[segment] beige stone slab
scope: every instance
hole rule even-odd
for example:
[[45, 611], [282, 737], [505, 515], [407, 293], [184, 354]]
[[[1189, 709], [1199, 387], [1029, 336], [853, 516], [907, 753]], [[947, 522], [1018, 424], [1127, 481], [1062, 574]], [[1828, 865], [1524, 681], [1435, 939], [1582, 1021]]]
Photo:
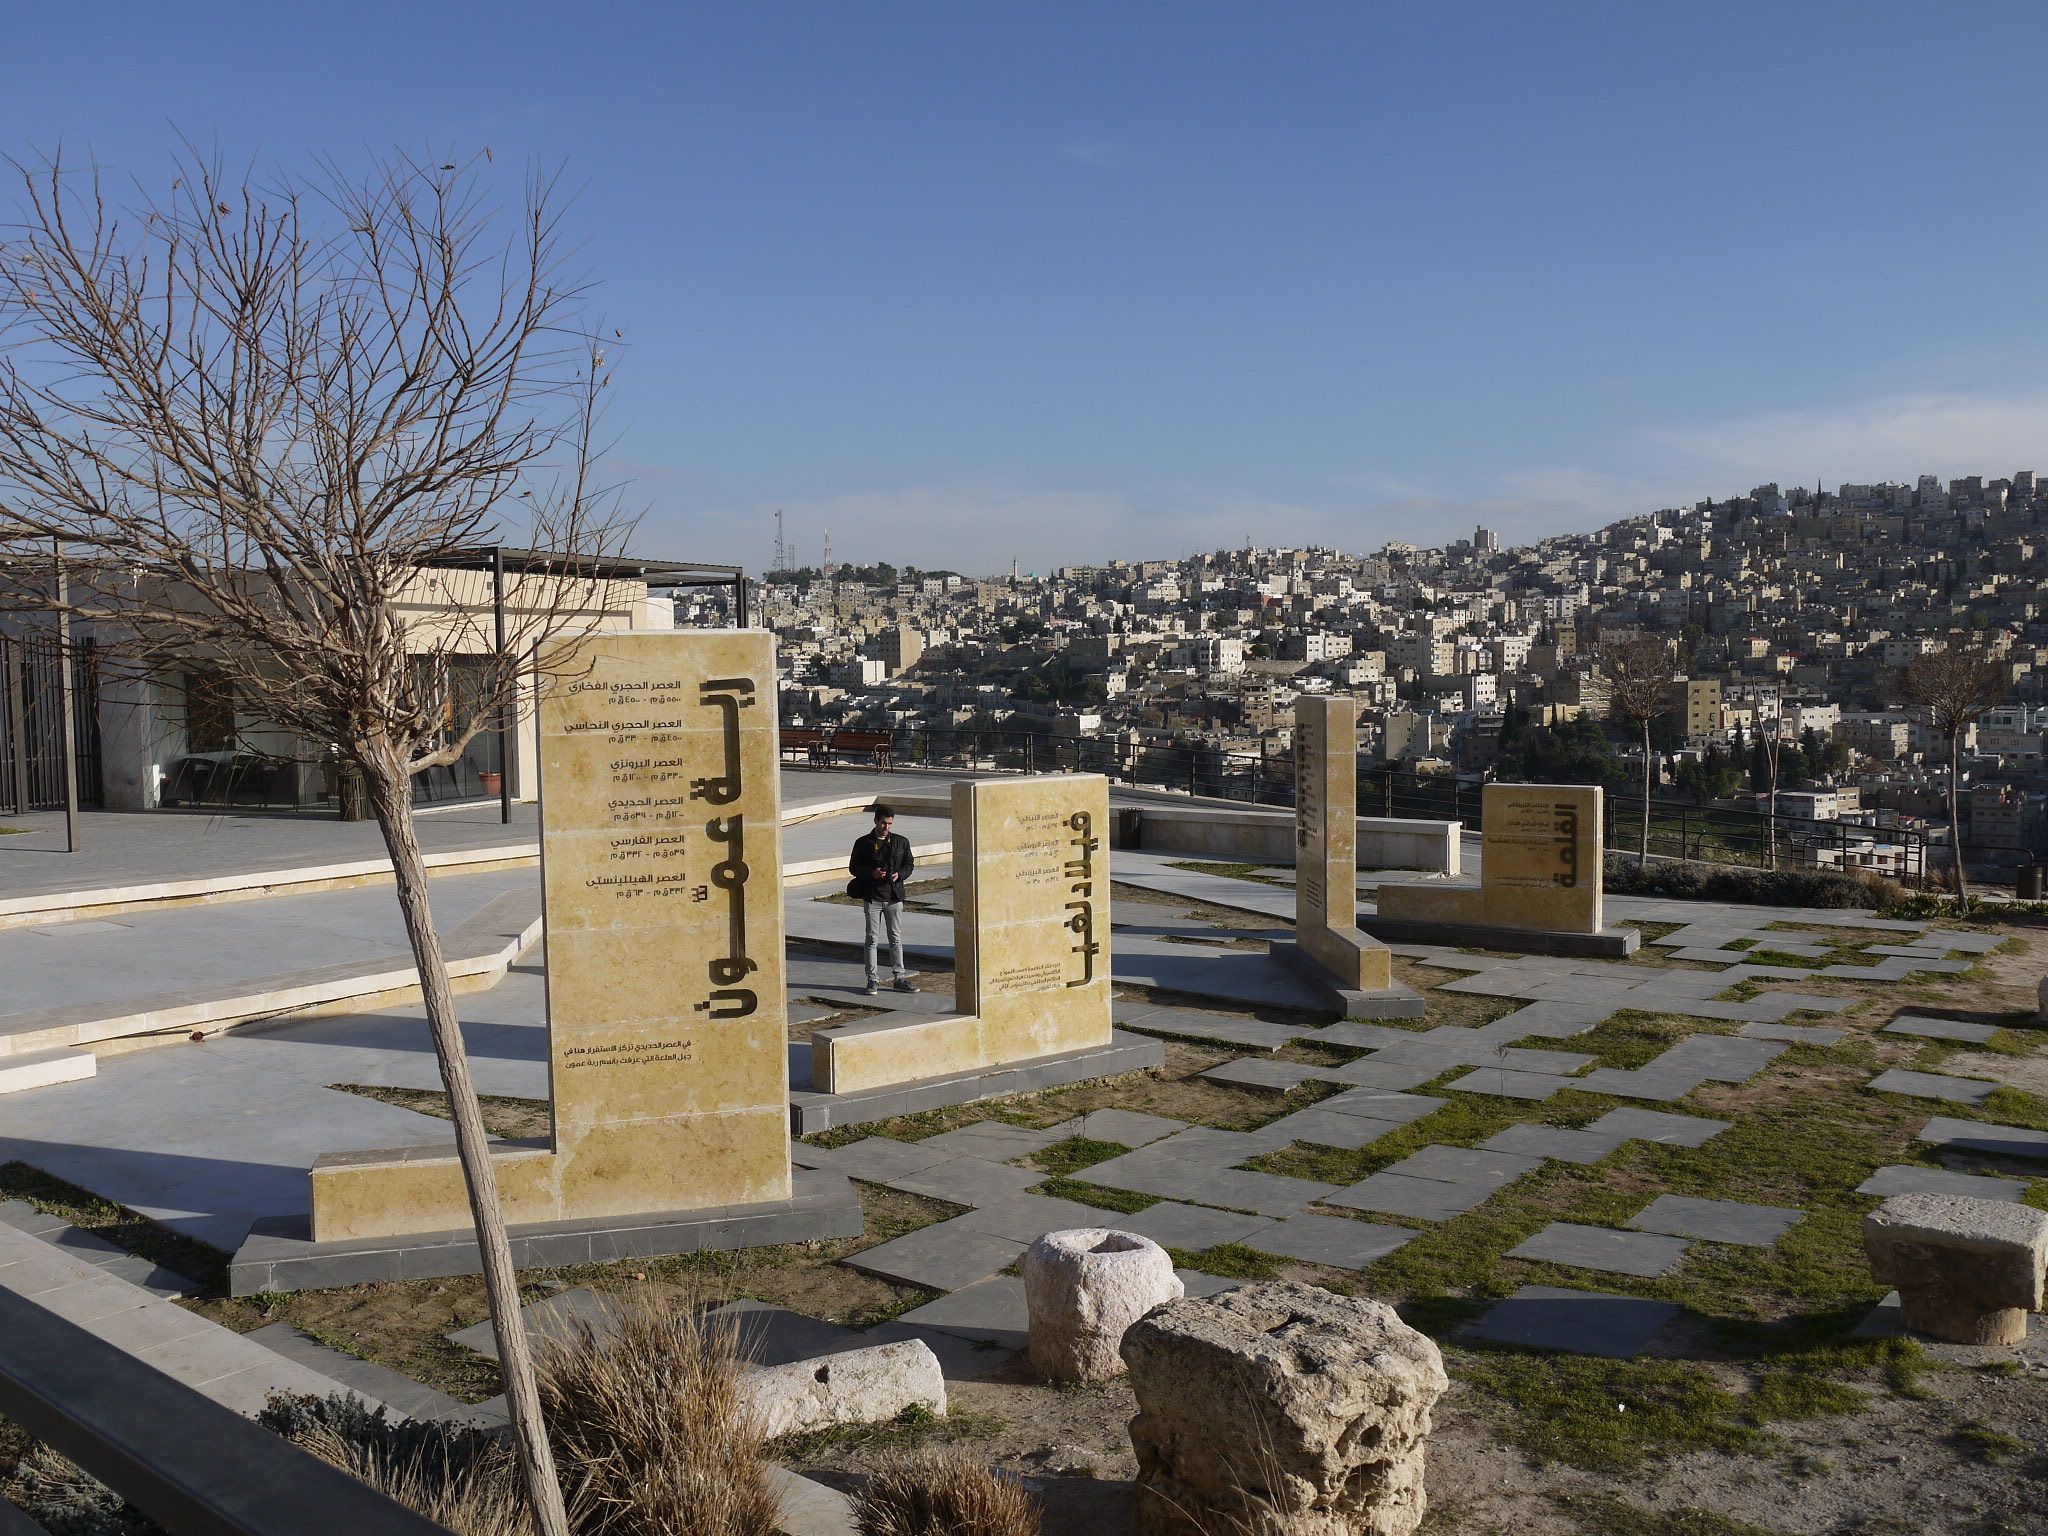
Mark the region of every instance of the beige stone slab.
[[1107, 779], [1100, 775], [1044, 775], [1009, 780], [968, 782], [954, 785], [956, 995], [963, 1011], [982, 1020], [985, 1065], [1107, 1046], [1110, 1036], [1110, 887]]
[[[781, 881], [781, 821], [773, 637], [763, 632], [694, 631], [593, 636], [549, 657], [553, 680], [538, 708], [553, 1124], [552, 1149], [509, 1149], [494, 1158], [504, 1211], [512, 1223], [588, 1219], [789, 1199], [786, 988]], [[453, 1229], [468, 1224], [467, 1194], [454, 1156], [444, 1147], [428, 1152], [322, 1158], [313, 1171], [314, 1239], [324, 1241]]]
[[1482, 921], [1496, 925], [1559, 932], [1598, 933], [1603, 927], [1603, 793], [1597, 786], [1488, 784], [1484, 789], [1481, 875]]
[[1296, 935], [1300, 948], [1344, 988], [1379, 992], [1392, 986], [1391, 954], [1382, 943], [1357, 928], [1356, 701], [1349, 696], [1304, 696], [1296, 700], [1294, 748], [1296, 775]]
[[981, 1021], [972, 1015], [884, 1023], [874, 1027], [836, 1026], [817, 1031], [812, 1038], [813, 1087], [822, 1093], [847, 1094], [926, 1078], [978, 1071], [988, 1065]]

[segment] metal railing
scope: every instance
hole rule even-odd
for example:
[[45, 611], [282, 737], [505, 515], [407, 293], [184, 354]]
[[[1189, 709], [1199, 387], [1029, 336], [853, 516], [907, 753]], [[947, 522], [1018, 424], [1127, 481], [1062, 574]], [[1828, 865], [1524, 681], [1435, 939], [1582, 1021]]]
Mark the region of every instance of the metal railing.
[[[1116, 783], [1283, 809], [1294, 805], [1294, 766], [1286, 750], [1243, 751], [1193, 744], [1134, 744], [1102, 737], [1070, 737], [1000, 727], [899, 727], [893, 734], [893, 766], [992, 772], [1100, 772]], [[1649, 853], [1656, 857], [1755, 867], [1869, 870], [1912, 884], [1941, 878], [1948, 865], [1947, 839], [1920, 827], [1870, 826], [1857, 821], [1811, 821], [1739, 808], [1652, 799]], [[1469, 776], [1416, 774], [1376, 760], [1360, 759], [1356, 802], [1361, 816], [1462, 822], [1471, 831], [1483, 830], [1483, 780]], [[1606, 846], [1614, 852], [1635, 852], [1641, 840], [1641, 797], [1608, 792], [1606, 803]], [[1988, 844], [1965, 837], [1964, 853], [1975, 875], [2023, 864], [2039, 856], [2023, 848]], [[865, 752], [834, 758], [828, 727], [813, 761], [870, 763]]]

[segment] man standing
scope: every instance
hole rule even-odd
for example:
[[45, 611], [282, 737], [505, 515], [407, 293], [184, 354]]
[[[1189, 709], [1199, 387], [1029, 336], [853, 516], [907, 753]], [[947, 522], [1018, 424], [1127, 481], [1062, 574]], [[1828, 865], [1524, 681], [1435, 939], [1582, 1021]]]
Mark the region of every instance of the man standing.
[[901, 934], [901, 918], [905, 884], [915, 865], [908, 838], [893, 832], [894, 812], [886, 803], [870, 807], [874, 818], [873, 830], [856, 841], [849, 860], [850, 893], [862, 899], [865, 922], [865, 994], [878, 994], [878, 947], [886, 933], [894, 979], [892, 988], [899, 992], [916, 992], [905, 966]]

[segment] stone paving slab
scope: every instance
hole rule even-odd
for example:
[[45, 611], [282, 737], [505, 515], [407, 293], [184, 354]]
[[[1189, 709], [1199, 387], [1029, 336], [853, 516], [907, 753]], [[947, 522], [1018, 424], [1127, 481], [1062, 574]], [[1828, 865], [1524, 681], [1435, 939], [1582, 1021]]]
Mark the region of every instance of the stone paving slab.
[[1214, 1043], [1272, 1050], [1285, 1045], [1315, 1026], [1294, 1027], [1170, 1007], [1130, 1007], [1115, 1005], [1112, 1016], [1117, 1027]]
[[1238, 1288], [1244, 1282], [1177, 1267], [1174, 1274], [1183, 1281], [1186, 1296], [1200, 1298], [1218, 1295]]
[[1310, 1107], [1316, 1110], [1356, 1115], [1371, 1119], [1408, 1124], [1451, 1102], [1439, 1097], [1363, 1087], [1356, 1087], [1323, 1100]]
[[[616, 1316], [616, 1305], [585, 1287], [575, 1287], [521, 1306], [521, 1313], [529, 1333], [542, 1330], [560, 1330], [586, 1323], [601, 1334], [609, 1331]], [[489, 1317], [479, 1322], [445, 1334], [450, 1342], [479, 1354], [495, 1357], [498, 1350], [494, 1327]]]
[[880, 1136], [870, 1136], [835, 1149], [828, 1165], [833, 1172], [869, 1182], [882, 1182], [919, 1172], [957, 1155], [930, 1142], [903, 1142]]
[[1029, 1318], [1021, 1278], [1000, 1275], [970, 1283], [900, 1316], [897, 1322], [914, 1327], [924, 1327], [1007, 1350], [1021, 1349], [1028, 1341]]
[[1697, 1148], [1717, 1134], [1730, 1128], [1731, 1123], [1694, 1116], [1631, 1108], [1614, 1109], [1582, 1128], [1589, 1133]]
[[1691, 1246], [1685, 1239], [1644, 1232], [1633, 1232], [1561, 1222], [1549, 1226], [1508, 1251], [1507, 1257], [1543, 1261], [1602, 1272], [1644, 1277], [1659, 1277], [1673, 1270]]
[[1673, 1304], [1637, 1298], [1543, 1286], [1526, 1286], [1493, 1306], [1465, 1331], [1468, 1337], [1500, 1344], [1591, 1355], [1607, 1358], [1629, 1358], [1642, 1354], [1682, 1309]]
[[1191, 1203], [1212, 1205], [1270, 1216], [1289, 1215], [1337, 1191], [1337, 1186], [1271, 1174], [1233, 1170], [1226, 1166], [1171, 1159], [1153, 1160], [1140, 1153], [1080, 1170], [1074, 1176], [1080, 1180]]
[[991, 1276], [1016, 1260], [1027, 1244], [978, 1230], [971, 1224], [958, 1217], [914, 1231], [878, 1246], [851, 1255], [842, 1261], [850, 1267], [929, 1290], [955, 1291]]
[[1020, 1168], [961, 1155], [912, 1173], [883, 1181], [891, 1188], [964, 1206], [982, 1206], [1042, 1183], [1048, 1175], [1040, 1171]]
[[1498, 1186], [1451, 1183], [1434, 1179], [1409, 1177], [1383, 1170], [1339, 1192], [1325, 1197], [1321, 1203], [1344, 1208], [1433, 1220], [1447, 1220], [1463, 1213], [1488, 1199]]
[[1838, 1043], [1849, 1031], [1840, 1027], [1796, 1025], [1783, 1023], [1746, 1023], [1739, 1028], [1738, 1034], [1743, 1037], [1827, 1047]]
[[1972, 1175], [1951, 1170], [1913, 1165], [1893, 1165], [1880, 1168], [1857, 1188], [1858, 1193], [1885, 1198], [1898, 1194], [1929, 1193], [2014, 1202], [2023, 1201], [2028, 1187], [2024, 1181], [1985, 1175]]
[[1223, 1244], [1245, 1241], [1276, 1224], [1271, 1219], [1234, 1212], [1225, 1212], [1168, 1200], [1131, 1215], [1104, 1212], [1104, 1225], [1147, 1237], [1164, 1247], [1196, 1252]]
[[971, 1156], [994, 1162], [1008, 1162], [1041, 1150], [1077, 1133], [1071, 1121], [1052, 1128], [1032, 1129], [996, 1121], [983, 1121], [969, 1124], [925, 1139], [914, 1145], [940, 1151], [950, 1156]]
[[2028, 1159], [2048, 1160], [2048, 1132], [1984, 1122], [1969, 1121], [1945, 1116], [1935, 1116], [1918, 1132], [1918, 1139], [1968, 1151]]
[[708, 1317], [731, 1321], [736, 1328], [740, 1356], [753, 1366], [773, 1366], [868, 1347], [870, 1341], [863, 1333], [750, 1298], [744, 1298], [709, 1309]]
[[1315, 1042], [1359, 1049], [1376, 1050], [1397, 1047], [1419, 1038], [1429, 1032], [1397, 1029], [1382, 1025], [1353, 1021], [1346, 1021], [1315, 1030], [1301, 1037]]
[[1289, 1217], [1262, 1230], [1249, 1239], [1250, 1246], [1269, 1254], [1353, 1271], [1388, 1254], [1420, 1235], [1414, 1230], [1347, 1218], [1305, 1213]]
[[1230, 1167], [1284, 1148], [1291, 1139], [1283, 1132], [1275, 1132], [1269, 1125], [1247, 1133], [1194, 1125], [1126, 1156], [1122, 1161], [1152, 1166], [1171, 1167], [1193, 1162], [1209, 1166]]
[[1399, 1122], [1373, 1119], [1312, 1106], [1271, 1122], [1261, 1129], [1285, 1134], [1294, 1142], [1304, 1142], [1351, 1151], [1359, 1150], [1383, 1136], [1403, 1128]]
[[1026, 1192], [1007, 1196], [953, 1218], [966, 1228], [1028, 1244], [1049, 1231], [1104, 1227], [1126, 1230], [1127, 1215], [1080, 1202]]
[[1499, 1188], [1540, 1168], [1542, 1159], [1489, 1149], [1433, 1145], [1423, 1149], [1385, 1171], [1412, 1178], [1424, 1178], [1471, 1184], [1490, 1183], [1492, 1187]]
[[1400, 1092], [1415, 1088], [1434, 1079], [1458, 1063], [1443, 1058], [1415, 1061], [1383, 1061], [1374, 1056], [1334, 1067], [1316, 1069], [1317, 1080], [1394, 1092]]
[[1619, 1148], [1627, 1138], [1546, 1125], [1526, 1123], [1508, 1127], [1479, 1144], [1482, 1149], [1538, 1158], [1552, 1158], [1582, 1165], [1595, 1163]]
[[1883, 1026], [1882, 1033], [1933, 1039], [1978, 1043], [1989, 1042], [1998, 1031], [1995, 1026], [1913, 1015], [1900, 1015]]
[[1091, 1111], [1082, 1116], [1078, 1127], [1069, 1134], [1116, 1143], [1136, 1149], [1150, 1144], [1188, 1128], [1185, 1122], [1143, 1113], [1111, 1108]]
[[1532, 1101], [1546, 1100], [1562, 1088], [1579, 1086], [1579, 1079], [1549, 1074], [1509, 1070], [1492, 1067], [1477, 1067], [1445, 1085], [1449, 1090]]
[[1911, 942], [1917, 947], [1938, 949], [1943, 951], [1976, 954], [1986, 954], [1997, 950], [2006, 941], [1996, 935], [1937, 929], [1926, 933]]
[[1658, 1072], [1647, 1069], [1631, 1070], [1600, 1068], [1572, 1081], [1576, 1086], [1588, 1092], [1674, 1103], [1698, 1087], [1701, 1080], [1689, 1073]]
[[1206, 1080], [1230, 1085], [1284, 1093], [1323, 1075], [1321, 1071], [1298, 1063], [1246, 1058], [1222, 1063], [1199, 1074]]
[[1982, 1104], [1999, 1085], [1988, 1081], [1891, 1068], [1872, 1080], [1867, 1086], [1871, 1091], [1887, 1092], [1909, 1097], [1932, 1099], [1975, 1106]]
[[1758, 1247], [1770, 1247], [1805, 1215], [1802, 1210], [1738, 1202], [1663, 1195], [1629, 1220], [1628, 1226], [1647, 1232]]

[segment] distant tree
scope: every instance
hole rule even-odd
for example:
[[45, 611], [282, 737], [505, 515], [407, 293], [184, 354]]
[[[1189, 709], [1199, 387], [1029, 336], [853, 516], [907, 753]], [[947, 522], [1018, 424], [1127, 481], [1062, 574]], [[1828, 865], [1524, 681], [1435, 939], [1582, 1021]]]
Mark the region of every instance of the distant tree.
[[1817, 730], [1810, 724], [1801, 730], [1800, 744], [1805, 774], [1810, 777], [1817, 776], [1824, 771], [1824, 750]]
[[2008, 670], [1983, 650], [1973, 647], [1954, 647], [1913, 657], [1898, 679], [1903, 696], [1926, 711], [1932, 730], [1945, 742], [1948, 767], [1947, 804], [1952, 871], [1959, 903], [1967, 907], [1969, 898], [1960, 837], [1959, 800], [1961, 738], [1983, 715], [2003, 700], [2008, 687]]
[[1673, 708], [1672, 684], [1674, 673], [1669, 647], [1660, 637], [1645, 633], [1603, 648], [1597, 662], [1608, 689], [1610, 714], [1639, 732], [1643, 757], [1641, 835], [1638, 862], [1646, 865], [1656, 756], [1652, 743], [1652, 724]]

